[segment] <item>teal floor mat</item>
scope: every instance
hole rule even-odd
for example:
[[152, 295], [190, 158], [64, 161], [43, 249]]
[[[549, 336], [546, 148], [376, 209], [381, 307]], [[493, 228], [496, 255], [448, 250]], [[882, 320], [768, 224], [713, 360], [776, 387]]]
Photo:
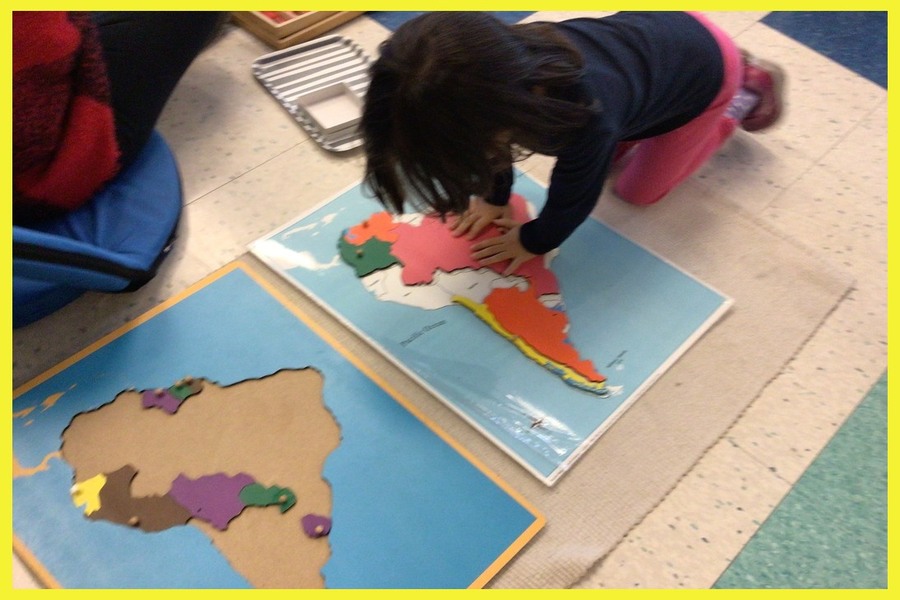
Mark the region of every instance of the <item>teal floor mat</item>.
[[887, 588], [887, 376], [884, 375], [858, 407], [713, 587], [718, 588], [803, 588], [859, 589]]

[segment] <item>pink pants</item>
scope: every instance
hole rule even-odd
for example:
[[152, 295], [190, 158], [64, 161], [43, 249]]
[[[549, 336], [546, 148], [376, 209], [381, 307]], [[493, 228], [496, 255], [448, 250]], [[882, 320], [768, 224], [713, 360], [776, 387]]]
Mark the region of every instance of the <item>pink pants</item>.
[[696, 118], [675, 130], [655, 137], [621, 145], [623, 155], [627, 144], [636, 145], [627, 165], [620, 174], [614, 186], [615, 193], [630, 203], [644, 205], [655, 203], [702, 166], [723, 143], [730, 137], [738, 125], [737, 121], [724, 114], [742, 82], [743, 74], [743, 64], [740, 52], [729, 36], [698, 13], [691, 13], [716, 39], [723, 55], [724, 69], [723, 84], [718, 94], [706, 110]]

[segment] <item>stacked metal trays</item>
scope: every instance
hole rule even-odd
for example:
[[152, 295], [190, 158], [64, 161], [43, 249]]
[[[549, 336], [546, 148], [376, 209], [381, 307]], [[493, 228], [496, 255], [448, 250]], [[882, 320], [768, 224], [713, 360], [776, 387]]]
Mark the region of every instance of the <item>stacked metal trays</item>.
[[300, 96], [335, 83], [343, 82], [363, 99], [369, 84], [369, 71], [370, 59], [357, 44], [341, 36], [333, 35], [320, 38], [261, 56], [251, 65], [254, 76], [295, 119], [322, 148], [339, 153], [362, 145], [362, 138], [356, 127], [329, 133], [323, 132], [314, 120], [297, 101]]

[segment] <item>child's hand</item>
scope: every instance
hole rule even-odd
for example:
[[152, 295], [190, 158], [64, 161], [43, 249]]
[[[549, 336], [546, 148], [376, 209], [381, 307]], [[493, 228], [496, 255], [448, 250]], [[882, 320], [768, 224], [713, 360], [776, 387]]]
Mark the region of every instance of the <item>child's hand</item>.
[[508, 205], [498, 206], [487, 203], [480, 196], [472, 196], [468, 208], [451, 226], [451, 232], [455, 238], [467, 234], [466, 239], [473, 239], [486, 227], [497, 219], [510, 217], [510, 210]]
[[500, 218], [492, 222], [506, 232], [498, 236], [480, 241], [472, 246], [472, 257], [484, 266], [508, 260], [510, 263], [504, 271], [503, 275], [512, 275], [518, 267], [527, 261], [536, 256], [525, 249], [520, 242], [519, 233], [522, 224], [507, 218]]

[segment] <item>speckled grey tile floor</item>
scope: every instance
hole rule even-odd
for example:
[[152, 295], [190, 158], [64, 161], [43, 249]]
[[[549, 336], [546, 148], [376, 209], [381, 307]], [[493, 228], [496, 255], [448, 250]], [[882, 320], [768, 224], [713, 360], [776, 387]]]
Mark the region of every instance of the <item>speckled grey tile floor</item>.
[[[885, 373], [887, 362], [887, 90], [872, 65], [883, 59], [884, 48], [876, 43], [887, 32], [877, 13], [711, 12], [709, 16], [752, 52], [783, 63], [788, 72], [788, 116], [776, 129], [757, 136], [736, 136], [695, 177], [708, 189], [721, 191], [787, 238], [796, 240], [857, 282], [854, 287], [744, 414], [643, 520], [576, 585], [583, 588], [878, 587], [885, 584], [884, 506], [878, 490], [865, 494], [868, 508], [857, 511], [862, 460], [870, 470], [869, 483], [886, 475], [886, 467], [873, 459], [885, 450], [879, 438], [886, 418], [878, 400], [862, 401]], [[270, 49], [241, 29], [230, 29], [194, 65], [178, 87], [160, 122], [160, 129], [178, 156], [185, 186], [184, 242], [158, 276], [138, 295], [87, 294], [70, 310], [13, 333], [14, 383], [21, 384], [75, 353], [103, 332], [111, 331], [246, 251], [246, 244], [297, 215], [287, 189], [327, 198], [358, 179], [362, 163], [360, 155], [334, 156], [321, 152], [251, 78], [248, 65]], [[337, 29], [372, 55], [389, 30], [375, 19], [363, 16]], [[840, 546], [854, 554], [830, 569], [814, 551]], [[15, 558], [12, 577], [16, 588], [36, 585]], [[801, 560], [786, 561], [762, 550], [784, 549]], [[560, 19], [573, 13], [544, 12], [528, 18]], [[814, 529], [817, 537], [800, 535]]]

